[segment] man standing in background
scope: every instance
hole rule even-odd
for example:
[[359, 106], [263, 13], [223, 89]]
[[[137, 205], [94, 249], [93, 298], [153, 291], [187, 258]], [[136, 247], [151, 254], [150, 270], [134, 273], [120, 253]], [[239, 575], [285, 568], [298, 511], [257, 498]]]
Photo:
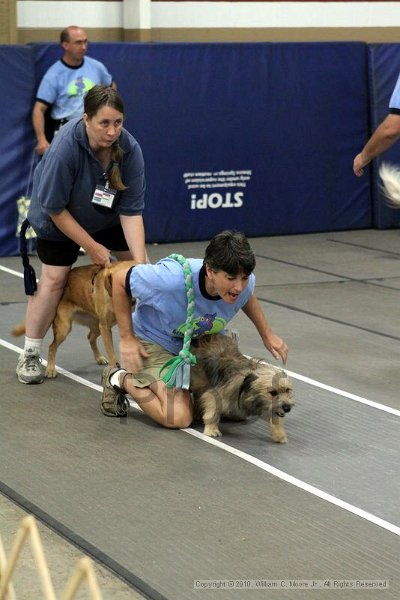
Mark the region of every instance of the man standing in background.
[[[55, 132], [70, 119], [82, 116], [84, 95], [96, 84], [108, 85], [116, 88], [111, 75], [102, 63], [92, 58], [85, 56], [88, 48], [88, 40], [86, 32], [82, 28], [75, 26], [69, 26], [60, 33], [60, 42], [64, 52], [63, 57], [51, 66], [44, 75], [37, 92], [32, 114], [32, 121], [37, 140], [35, 150], [40, 157], [47, 149]], [[50, 109], [49, 116], [44, 114]]]
[[354, 158], [353, 169], [355, 175], [359, 177], [363, 175], [365, 167], [375, 158], [384, 152], [394, 144], [400, 137], [400, 76], [399, 76], [391, 97], [389, 103], [389, 113], [376, 129], [359, 154]]

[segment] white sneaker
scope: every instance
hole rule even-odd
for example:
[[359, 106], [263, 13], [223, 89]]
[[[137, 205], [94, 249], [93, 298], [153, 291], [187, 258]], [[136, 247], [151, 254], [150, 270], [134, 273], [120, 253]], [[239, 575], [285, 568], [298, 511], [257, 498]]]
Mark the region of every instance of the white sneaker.
[[19, 358], [17, 365], [16, 372], [19, 382], [26, 384], [39, 384], [43, 382], [44, 378], [44, 369], [40, 359], [39, 355], [31, 354], [26, 354], [22, 353]]

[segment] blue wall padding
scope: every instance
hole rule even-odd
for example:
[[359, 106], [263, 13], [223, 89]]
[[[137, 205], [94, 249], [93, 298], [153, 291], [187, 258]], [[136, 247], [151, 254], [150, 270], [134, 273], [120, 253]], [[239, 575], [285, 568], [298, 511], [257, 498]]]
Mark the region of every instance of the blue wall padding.
[[[364, 43], [342, 43], [168, 44], [94, 43], [89, 46], [89, 54], [105, 63], [116, 81], [124, 99], [127, 113], [126, 126], [140, 142], [145, 156], [147, 184], [145, 218], [146, 234], [148, 242], [174, 242], [207, 239], [223, 228], [235, 228], [254, 236], [354, 229], [373, 226], [369, 180], [357, 180], [352, 171], [353, 157], [366, 141], [370, 130], [369, 114], [368, 49]], [[29, 125], [34, 92], [44, 72], [62, 53], [58, 44], [36, 44], [14, 50], [25, 88], [31, 86], [26, 98], [15, 92], [9, 104], [23, 112], [26, 124], [19, 151], [25, 158], [12, 168], [19, 169], [18, 179], [21, 184], [27, 177], [33, 137]], [[6, 209], [15, 217], [14, 201], [22, 192], [14, 188]], [[4, 246], [0, 235], [0, 254], [13, 253], [13, 249]], [[18, 52], [30, 54], [30, 61], [22, 60]], [[3, 153], [0, 157], [0, 173], [3, 169]]]
[[[352, 158], [365, 133], [368, 123], [367, 53], [365, 44], [308, 44], [111, 44], [107, 49], [113, 57], [113, 73], [124, 97], [132, 108], [128, 113], [127, 126], [138, 138], [144, 150], [148, 182], [146, 229], [151, 240], [166, 241], [205, 239], [226, 226], [241, 229], [251, 236], [371, 227], [371, 202], [368, 187], [361, 189], [351, 170]], [[251, 170], [252, 176], [246, 188], [201, 188], [191, 191], [184, 184], [183, 173], [209, 173]], [[190, 209], [192, 193], [200, 201], [214, 193], [214, 203], [232, 204], [233, 194], [243, 192], [243, 207]]]
[[16, 226], [18, 214], [16, 201], [20, 196], [25, 195], [31, 160], [33, 155], [34, 139], [31, 123], [31, 112], [35, 89], [34, 70], [34, 60], [32, 52], [28, 47], [14, 46], [0, 46], [0, 79], [1, 83], [0, 106], [2, 130], [0, 138], [0, 256], [17, 254], [18, 248], [18, 240], [16, 236]]
[[[369, 46], [369, 62], [371, 89], [371, 100], [370, 107], [372, 132], [385, 119], [389, 110], [389, 101], [400, 72], [400, 44], [381, 44]], [[387, 206], [383, 195], [380, 189], [379, 168], [382, 162], [389, 162], [400, 166], [400, 144], [395, 144], [371, 163], [371, 184], [374, 214], [374, 225], [379, 229], [399, 227], [400, 221], [400, 212]]]

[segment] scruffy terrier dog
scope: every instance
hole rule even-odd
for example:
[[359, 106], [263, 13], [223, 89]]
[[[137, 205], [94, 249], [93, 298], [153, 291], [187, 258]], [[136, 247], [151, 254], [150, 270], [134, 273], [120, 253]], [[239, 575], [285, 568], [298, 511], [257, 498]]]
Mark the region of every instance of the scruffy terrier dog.
[[287, 438], [283, 425], [283, 416], [290, 411], [294, 403], [292, 385], [285, 372], [278, 368], [255, 359], [247, 358], [241, 354], [235, 341], [227, 336], [218, 334], [200, 337], [192, 342], [191, 352], [197, 357], [197, 364], [191, 368], [191, 389], [194, 401], [194, 419], [202, 419], [204, 423], [204, 434], [213, 437], [222, 436], [218, 426], [221, 417], [226, 417], [232, 420], [244, 420], [250, 416], [261, 416], [269, 423], [272, 439], [279, 443], [287, 443]]

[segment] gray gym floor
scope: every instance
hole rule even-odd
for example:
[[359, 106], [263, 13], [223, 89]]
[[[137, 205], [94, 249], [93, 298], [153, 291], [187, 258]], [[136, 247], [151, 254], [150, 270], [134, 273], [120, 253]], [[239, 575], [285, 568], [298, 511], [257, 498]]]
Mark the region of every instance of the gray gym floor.
[[[294, 381], [296, 405], [285, 419], [288, 445], [273, 444], [262, 420], [221, 424], [222, 438], [214, 441], [201, 435], [201, 426], [182, 431], [162, 430], [133, 406], [127, 420], [107, 419], [99, 411], [101, 367], [94, 365], [84, 329], [77, 325], [58, 352], [57, 363], [62, 370], [57, 379], [38, 386], [23, 386], [16, 381], [15, 365], [23, 340], [10, 337], [10, 328], [24, 316], [25, 302], [19, 257], [0, 258], [0, 348], [3, 395], [0, 412], [0, 490], [8, 508], [0, 511], [0, 536], [5, 526], [2, 515], [15, 506], [37, 516], [45, 530], [59, 535], [46, 537], [49, 554], [62, 556], [72, 547], [90, 555], [103, 566], [104, 598], [207, 598], [275, 598], [310, 597], [314, 599], [399, 598], [400, 515], [399, 372], [400, 235], [399, 231], [359, 231], [251, 239], [257, 258], [257, 293], [272, 328], [287, 341], [290, 350], [287, 368]], [[232, 325], [239, 330], [241, 352], [273, 362], [252, 325], [242, 313]], [[148, 246], [152, 262], [176, 250], [187, 256], [202, 256], [206, 242]]]

